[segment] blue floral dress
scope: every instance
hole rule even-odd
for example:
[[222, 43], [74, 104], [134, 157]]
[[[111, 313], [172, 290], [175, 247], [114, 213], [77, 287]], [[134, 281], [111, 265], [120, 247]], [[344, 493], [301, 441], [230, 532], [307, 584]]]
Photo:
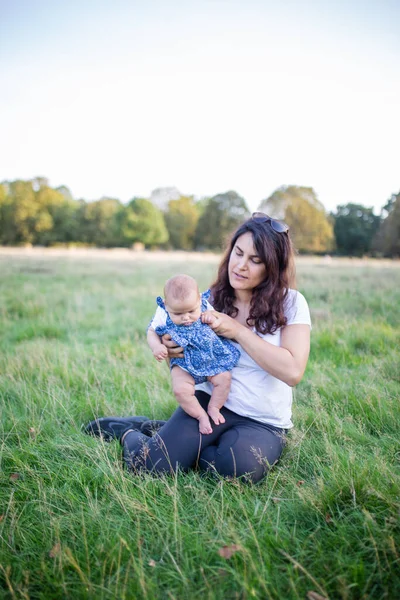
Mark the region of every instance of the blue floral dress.
[[[175, 364], [189, 373], [194, 379], [196, 384], [206, 382], [208, 377], [232, 370], [240, 358], [240, 351], [230, 342], [226, 339], [217, 335], [207, 324], [202, 323], [200, 318], [191, 325], [178, 325], [174, 324], [165, 308], [164, 300], [159, 296], [156, 303], [166, 311], [167, 317], [165, 326], [158, 326], [155, 330], [159, 336], [169, 334], [174, 342], [184, 348], [184, 358], [171, 358], [170, 363], [171, 369]], [[202, 300], [201, 307], [202, 311], [207, 310], [207, 301], [210, 295], [209, 290], [201, 295]]]

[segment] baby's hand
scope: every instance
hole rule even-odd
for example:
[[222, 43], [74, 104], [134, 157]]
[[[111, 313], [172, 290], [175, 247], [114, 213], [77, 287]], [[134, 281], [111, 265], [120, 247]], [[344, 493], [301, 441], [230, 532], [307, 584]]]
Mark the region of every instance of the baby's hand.
[[161, 344], [154, 351], [153, 349], [153, 354], [154, 356], [158, 362], [162, 362], [164, 360], [168, 357], [168, 351], [165, 345]]
[[208, 312], [203, 312], [201, 315], [201, 319], [203, 323], [210, 325], [212, 327], [216, 323], [217, 323], [217, 316], [210, 311], [206, 311]]
[[225, 314], [212, 310], [204, 311], [201, 316], [202, 322], [208, 324], [213, 330], [216, 334], [224, 337], [230, 339], [236, 339], [240, 328], [244, 327], [231, 317]]

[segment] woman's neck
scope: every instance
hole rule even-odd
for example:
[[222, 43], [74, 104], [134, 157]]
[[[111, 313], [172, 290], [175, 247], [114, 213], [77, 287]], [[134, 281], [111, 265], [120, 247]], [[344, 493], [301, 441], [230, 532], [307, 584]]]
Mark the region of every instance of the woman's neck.
[[244, 306], [248, 306], [250, 307], [252, 295], [252, 291], [244, 290], [235, 290], [235, 298], [240, 305]]
[[251, 300], [251, 294], [244, 291], [239, 291], [239, 293], [235, 292], [235, 299], [234, 304], [238, 311], [237, 316], [236, 314], [235, 320], [242, 324], [245, 327], [249, 327], [247, 320], [249, 316]]

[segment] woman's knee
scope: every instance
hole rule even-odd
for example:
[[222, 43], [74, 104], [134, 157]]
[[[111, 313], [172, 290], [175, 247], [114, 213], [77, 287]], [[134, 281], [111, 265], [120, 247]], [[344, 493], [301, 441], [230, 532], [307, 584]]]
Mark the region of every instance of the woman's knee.
[[221, 436], [218, 446], [211, 446], [207, 448], [201, 453], [199, 465], [202, 470], [213, 471], [217, 474], [226, 477], [238, 478], [256, 483], [262, 479], [267, 474], [269, 470], [278, 460], [284, 444], [274, 438], [269, 440], [269, 444], [263, 444], [259, 447], [249, 437], [246, 432], [233, 428]]
[[267, 474], [268, 468], [266, 463], [252, 460], [244, 460], [235, 456], [234, 452], [227, 454], [220, 454], [215, 446], [211, 446], [202, 452], [199, 463], [200, 469], [223, 477], [239, 479], [255, 483], [261, 480]]
[[130, 471], [136, 473], [142, 472], [165, 473], [172, 473], [177, 467], [170, 459], [166, 448], [161, 438], [157, 433], [151, 438], [136, 431], [132, 431], [127, 434], [123, 444], [123, 458], [126, 468]]
[[192, 468], [198, 457], [200, 438], [197, 421], [187, 415], [180, 407], [174, 415], [162, 428], [159, 433], [149, 437], [137, 431], [129, 432], [124, 439], [123, 448], [123, 459], [128, 470], [135, 472], [143, 471], [155, 473], [173, 473], [178, 470], [187, 471]]
[[229, 430], [229, 436], [225, 435], [224, 441], [217, 446], [209, 446], [202, 451], [200, 458], [199, 465], [202, 470], [212, 472], [221, 476], [229, 478], [240, 478], [250, 480], [254, 482], [261, 480], [267, 470], [265, 462], [253, 453], [237, 447], [235, 443], [237, 439], [237, 433], [233, 430]]

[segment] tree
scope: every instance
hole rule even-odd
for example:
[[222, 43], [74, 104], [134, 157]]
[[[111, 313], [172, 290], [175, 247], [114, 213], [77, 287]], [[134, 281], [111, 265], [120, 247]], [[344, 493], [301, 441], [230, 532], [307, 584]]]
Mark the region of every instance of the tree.
[[194, 243], [194, 237], [199, 217], [198, 209], [192, 197], [182, 196], [178, 199], [169, 201], [167, 211], [164, 215], [166, 225], [169, 235], [169, 240], [173, 248], [188, 250], [193, 249]]
[[159, 209], [152, 204], [149, 200], [142, 198], [133, 198], [121, 214], [119, 223], [124, 242], [124, 244], [132, 244], [137, 242], [141, 242], [146, 246], [156, 246], [164, 244], [168, 241], [168, 232], [166, 228], [163, 215]]
[[36, 192], [41, 188], [49, 187], [49, 180], [46, 178], [42, 176], [37, 176], [31, 180], [33, 190]]
[[50, 211], [53, 221], [53, 229], [46, 234], [48, 244], [53, 244], [57, 242], [62, 243], [78, 242], [82, 241], [80, 237], [81, 229], [79, 217], [80, 215], [80, 203], [72, 198], [70, 199], [65, 199], [63, 203], [57, 204], [51, 204]]
[[321, 202], [317, 198], [315, 191], [311, 188], [296, 186], [282, 186], [266, 199], [261, 202], [258, 210], [264, 212], [270, 216], [284, 221], [289, 225], [292, 238], [296, 247], [300, 252], [313, 253], [319, 253], [331, 251], [334, 238], [332, 225]]
[[9, 212], [10, 214], [10, 200], [8, 194], [9, 185], [6, 181], [0, 184], [0, 244], [7, 244], [8, 242], [7, 238], [8, 230], [10, 219]]
[[[60, 232], [56, 226], [61, 224], [57, 215], [64, 212], [63, 209], [66, 203], [65, 197], [59, 192], [51, 188], [45, 178], [36, 178], [33, 182], [33, 187], [36, 191], [35, 192], [36, 214], [34, 220], [34, 232], [33, 243], [44, 245], [56, 242], [62, 242]], [[57, 223], [55, 224], [55, 219], [56, 217]]]
[[181, 194], [176, 187], [165, 187], [154, 189], [151, 194], [150, 200], [157, 208], [163, 212], [167, 210], [168, 204], [171, 200], [176, 200], [180, 198]]
[[68, 200], [73, 200], [73, 198], [72, 194], [70, 190], [67, 186], [63, 185], [61, 185], [54, 189], [59, 192]]
[[394, 193], [387, 203], [383, 208], [382, 213], [382, 219], [380, 227], [372, 243], [372, 249], [389, 257], [400, 257], [400, 191], [396, 196]]
[[18, 180], [11, 182], [4, 182], [1, 187], [3, 191], [0, 200], [0, 243], [7, 244], [33, 243], [47, 245], [54, 242], [63, 241], [68, 241], [74, 232], [68, 215], [76, 212], [78, 204], [73, 200], [67, 201], [64, 195], [50, 187], [46, 178], [42, 177], [37, 177], [29, 181]]
[[334, 230], [337, 249], [340, 254], [352, 256], [361, 256], [369, 252], [371, 248], [372, 241], [379, 227], [380, 221], [380, 217], [373, 214], [373, 208], [368, 208], [359, 204], [348, 203], [337, 207], [336, 213], [332, 215], [334, 219]]
[[207, 196], [198, 197], [195, 201], [196, 208], [200, 218], [201, 214], [202, 215], [211, 197]]
[[79, 220], [80, 234], [80, 241], [98, 246], [112, 247], [119, 244], [122, 240], [119, 228], [119, 220], [124, 208], [121, 202], [116, 199], [103, 197], [99, 200], [90, 202], [81, 201], [80, 206], [80, 216]]
[[247, 206], [245, 200], [234, 191], [228, 191], [228, 192], [217, 195], [209, 199], [199, 219], [196, 230], [195, 237], [195, 246], [201, 248], [203, 247], [220, 251], [225, 244], [227, 236], [232, 233], [237, 226], [249, 217], [249, 211]]
[[30, 243], [34, 241], [35, 233], [35, 219], [37, 216], [37, 205], [35, 199], [35, 195], [31, 181], [16, 180], [12, 182], [2, 182], [6, 189], [6, 195], [3, 202], [1, 227], [2, 243], [7, 244], [13, 244]]

